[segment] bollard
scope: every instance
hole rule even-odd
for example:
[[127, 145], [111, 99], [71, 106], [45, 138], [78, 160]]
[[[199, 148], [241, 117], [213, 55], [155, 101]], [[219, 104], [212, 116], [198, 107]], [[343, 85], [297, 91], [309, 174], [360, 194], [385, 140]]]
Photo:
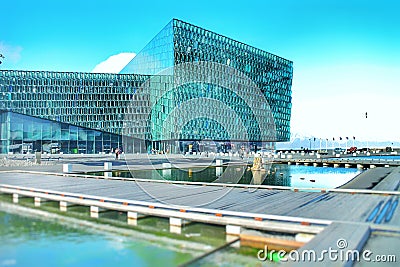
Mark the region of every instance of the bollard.
[[222, 166], [223, 164], [223, 160], [221, 159], [217, 159], [216, 162], [216, 166]]
[[41, 198], [39, 197], [34, 197], [34, 206], [36, 207], [40, 207], [41, 205]]
[[66, 212], [68, 207], [68, 203], [64, 201], [60, 201], [59, 204], [60, 211]]
[[216, 175], [217, 177], [221, 176], [223, 172], [223, 168], [221, 167], [216, 167]]
[[[226, 225], [226, 241], [229, 242], [234, 240], [240, 237], [241, 232], [241, 228], [240, 226], [232, 225]], [[234, 246], [235, 247], [239, 247], [240, 245], [239, 241], [238, 243], [237, 241]]]
[[112, 162], [104, 162], [104, 170], [109, 171], [107, 170], [112, 170]]
[[171, 233], [180, 234], [182, 233], [182, 227], [187, 224], [189, 223], [189, 222], [183, 219], [179, 218], [170, 217], [169, 219], [170, 227], [170, 231]]
[[72, 164], [63, 164], [63, 172], [66, 173], [71, 173], [72, 171]]
[[165, 169], [171, 169], [172, 167], [171, 163], [162, 163], [162, 168]]
[[100, 211], [99, 207], [95, 206], [90, 206], [90, 217], [93, 218], [99, 218], [99, 211]]
[[35, 163], [37, 164], [41, 164], [41, 152], [35, 152]]
[[162, 177], [165, 179], [169, 180], [171, 177], [171, 169], [163, 169], [162, 172]]

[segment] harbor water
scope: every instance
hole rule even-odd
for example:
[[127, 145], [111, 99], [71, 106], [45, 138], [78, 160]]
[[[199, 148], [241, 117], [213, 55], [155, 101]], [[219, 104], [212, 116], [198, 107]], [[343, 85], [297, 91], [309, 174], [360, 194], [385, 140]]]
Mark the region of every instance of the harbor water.
[[[258, 171], [253, 171], [247, 166], [232, 166], [179, 169], [175, 168], [169, 169], [161, 169], [138, 170], [132, 169], [128, 171], [117, 171], [109, 172], [107, 175], [114, 177], [177, 181], [216, 183], [243, 184], [286, 186], [300, 188], [336, 188], [346, 183], [362, 172], [362, 170], [348, 168], [318, 167], [297, 165], [273, 164], [268, 166], [266, 170]], [[105, 172], [95, 172], [89, 174], [96, 175], [105, 175]]]

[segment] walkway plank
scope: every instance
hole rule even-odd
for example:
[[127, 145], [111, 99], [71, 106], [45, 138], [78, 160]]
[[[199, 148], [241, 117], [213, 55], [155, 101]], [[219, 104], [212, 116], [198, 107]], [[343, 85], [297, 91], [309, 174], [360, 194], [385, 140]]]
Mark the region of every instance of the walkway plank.
[[400, 167], [397, 167], [384, 179], [376, 185], [373, 189], [374, 190], [383, 190], [390, 191], [388, 190], [400, 191]]
[[[316, 236], [308, 243], [297, 251], [300, 256], [300, 260], [291, 262], [293, 266], [319, 266], [323, 265], [327, 267], [330, 266], [352, 266], [357, 259], [352, 256], [351, 252], [356, 250], [361, 251], [369, 237], [371, 232], [369, 226], [354, 224], [332, 223], [324, 229], [321, 233]], [[333, 256], [329, 254], [328, 250], [336, 250], [337, 252], [332, 254]], [[360, 259], [362, 257], [361, 253], [358, 254]], [[334, 256], [338, 257], [336, 261]]]

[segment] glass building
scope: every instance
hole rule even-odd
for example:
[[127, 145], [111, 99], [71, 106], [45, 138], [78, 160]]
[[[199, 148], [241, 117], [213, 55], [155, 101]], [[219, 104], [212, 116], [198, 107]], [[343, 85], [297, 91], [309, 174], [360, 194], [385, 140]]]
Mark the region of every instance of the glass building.
[[179, 20], [173, 19], [153, 38], [119, 74], [104, 74], [34, 71], [0, 70], [0, 153], [24, 153], [36, 151], [75, 153], [88, 153], [109, 152], [112, 148], [121, 147], [127, 152], [144, 152], [153, 148], [179, 152], [182, 148], [181, 141], [212, 140], [222, 142], [271, 142], [288, 141], [290, 137], [291, 89], [293, 66], [292, 62], [275, 55]]

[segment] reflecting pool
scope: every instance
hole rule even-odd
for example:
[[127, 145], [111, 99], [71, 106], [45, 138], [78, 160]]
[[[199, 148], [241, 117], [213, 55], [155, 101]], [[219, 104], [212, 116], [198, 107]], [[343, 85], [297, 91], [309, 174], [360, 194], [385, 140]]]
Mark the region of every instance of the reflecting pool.
[[348, 168], [318, 167], [297, 165], [273, 164], [268, 166], [265, 170], [257, 171], [253, 171], [247, 166], [232, 166], [179, 169], [175, 168], [169, 169], [133, 170], [127, 171], [99, 172], [89, 173], [93, 175], [106, 175], [114, 177], [134, 178], [145, 179], [179, 181], [216, 183], [265, 185], [284, 186], [307, 188], [336, 188], [346, 183], [362, 172], [361, 170]]

